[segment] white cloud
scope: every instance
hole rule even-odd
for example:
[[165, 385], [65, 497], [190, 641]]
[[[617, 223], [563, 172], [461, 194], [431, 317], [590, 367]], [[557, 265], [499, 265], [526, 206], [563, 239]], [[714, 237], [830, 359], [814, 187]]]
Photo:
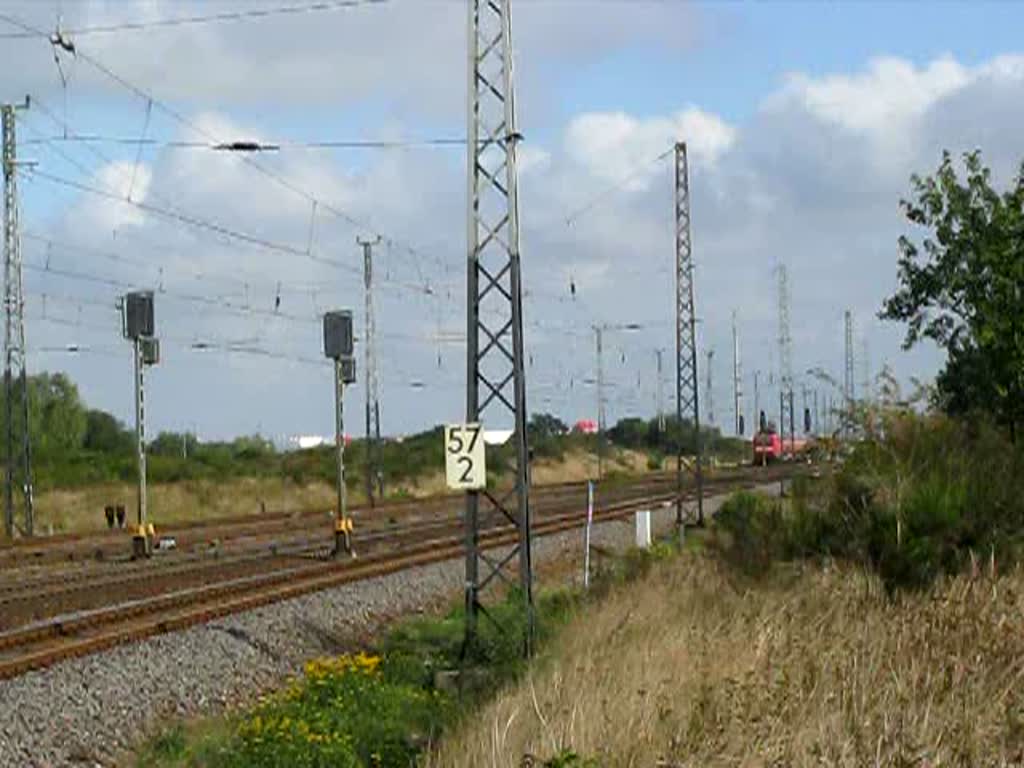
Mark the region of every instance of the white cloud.
[[133, 203], [145, 203], [153, 177], [152, 169], [144, 163], [137, 164], [130, 162], [111, 162], [99, 168], [90, 182], [91, 186], [117, 196], [120, 200], [103, 197], [89, 198], [84, 201], [78, 212], [89, 225], [109, 232], [126, 227], [141, 226], [144, 222], [145, 216]]
[[1011, 54], [998, 56], [979, 67], [977, 71], [980, 78], [990, 78], [1002, 80], [1019, 80], [1024, 79], [1024, 55]]
[[[584, 110], [561, 126], [545, 147], [523, 145], [521, 155], [527, 329], [533, 359], [527, 381], [544, 392], [545, 405], [570, 418], [592, 415], [592, 394], [581, 388], [594, 367], [590, 322], [634, 320], [648, 323], [641, 339], [608, 339], [608, 380], [647, 411], [653, 347], [672, 348], [673, 244], [671, 159], [652, 166], [568, 227], [567, 214], [684, 138], [694, 159], [693, 230], [702, 338], [718, 350], [716, 401], [726, 404], [730, 314], [739, 307], [748, 376], [760, 369], [764, 387], [775, 330], [772, 266], [780, 258], [790, 265], [797, 370], [821, 364], [838, 370], [842, 353], [842, 309], [854, 308], [860, 328], [894, 286], [896, 237], [904, 228], [896, 203], [908, 190], [908, 173], [933, 170], [942, 151], [982, 146], [998, 174], [1020, 161], [1019, 126], [1024, 94], [1024, 57], [1002, 56], [970, 68], [948, 57], [919, 66], [892, 57], [868, 62], [861, 71], [789, 78], [748, 121], [734, 125], [700, 105], [683, 105], [660, 116]], [[465, 164], [463, 151], [417, 151], [361, 155], [289, 152], [257, 158], [266, 167], [402, 240], [421, 245], [417, 254], [383, 246], [378, 250], [378, 320], [382, 334], [386, 431], [403, 431], [460, 415], [463, 348], [407, 339], [463, 326]], [[282, 312], [311, 316], [329, 307], [359, 306], [362, 298], [355, 227], [321, 212], [315, 237], [318, 252], [350, 264], [354, 271], [339, 271], [306, 259], [235, 244], [145, 217], [128, 221], [139, 234], [176, 251], [172, 260], [148, 253], [165, 266], [168, 286], [226, 295], [260, 309], [274, 307], [276, 282], [283, 282]], [[154, 417], [191, 409], [214, 434], [255, 429], [259, 417], [269, 432], [329, 433], [331, 422], [329, 370], [255, 358], [240, 367], [213, 353], [198, 360], [179, 350], [154, 375]], [[135, 182], [140, 195], [301, 248], [308, 237], [309, 204], [231, 155], [181, 151], [157, 156]], [[315, 360], [320, 355], [317, 324], [294, 325], [266, 316], [230, 317], [162, 297], [159, 321], [171, 337], [206, 334], [224, 338], [260, 338], [265, 346]], [[901, 372], [930, 373], [936, 361], [934, 354], [901, 355], [898, 328], [870, 329], [875, 368], [884, 359], [900, 360]], [[219, 138], [264, 138], [256, 122], [202, 109], [194, 119]], [[105, 393], [108, 371], [100, 366], [82, 372], [88, 397], [127, 413]], [[435, 300], [396, 287], [426, 279], [454, 284], [454, 293]], [[95, 182], [124, 191], [124, 164], [115, 164]], [[416, 136], [419, 122], [387, 116], [388, 132]], [[86, 219], [66, 220], [70, 239], [96, 239]], [[220, 276], [216, 284], [187, 282], [198, 269]], [[428, 382], [427, 390], [409, 390], [411, 379]]]
[[[680, 141], [686, 141], [692, 157], [702, 164], [712, 165], [736, 142], [737, 130], [718, 116], [691, 106], [668, 117], [638, 118], [622, 112], [608, 113], [584, 113], [571, 121], [566, 132], [565, 148], [567, 155], [593, 176], [607, 182], [617, 182], [629, 176]], [[646, 188], [655, 172], [649, 168], [645, 172], [631, 178], [625, 186], [633, 191]]]
[[852, 75], [844, 74], [815, 78], [800, 74], [791, 75], [781, 93], [774, 96], [772, 101], [777, 109], [792, 100], [800, 103], [812, 114], [822, 120], [854, 132], [877, 134], [901, 129], [907, 121], [920, 116], [940, 99], [960, 89], [972, 80], [972, 73], [949, 56], [940, 58], [919, 69], [906, 60], [894, 57], [880, 57], [871, 61], [866, 71]]
[[[272, 99], [276, 108], [300, 105], [334, 107], [372, 100], [385, 91], [396, 110], [454, 116], [460, 126], [466, 86], [466, 8], [463, 2], [396, 1], [324, 12], [278, 16], [261, 21], [154, 28], [136, 32], [82, 35], [75, 40], [81, 51], [163, 99], [221, 105], [265, 105]], [[695, 11], [666, 4], [644, 4], [624, 15], [618, 7], [591, 7], [582, 15], [577, 4], [540, 2], [515, 4], [516, 66], [521, 79], [547, 81], [552, 60], [569, 60], [573, 66], [638, 41], [671, 49], [692, 45], [699, 28]], [[92, 0], [63, 5], [65, 29], [209, 14], [211, 3], [194, 0], [147, 0], [144, 4]], [[43, 39], [3, 40], [0, 46], [0, 71], [17, 70], [20, 76], [10, 99], [56, 85], [57, 73], [49, 43]], [[118, 86], [94, 72], [89, 65], [66, 56], [65, 66], [71, 74], [72, 93], [83, 97], [120, 92]], [[21, 5], [15, 15], [40, 29], [50, 30], [54, 23], [54, 5], [42, 2]], [[220, 0], [214, 5], [219, 13], [280, 5], [272, 0]], [[547, 102], [547, 90], [524, 91], [519, 106]], [[6, 83], [0, 83], [0, 98], [7, 98]]]
[[550, 153], [542, 148], [526, 145], [519, 148], [517, 156], [519, 170], [522, 175], [542, 172], [550, 167], [552, 158]]

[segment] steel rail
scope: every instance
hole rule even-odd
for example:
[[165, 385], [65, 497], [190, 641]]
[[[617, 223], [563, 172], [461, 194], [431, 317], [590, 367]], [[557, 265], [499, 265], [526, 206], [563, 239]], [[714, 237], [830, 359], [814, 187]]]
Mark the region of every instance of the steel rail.
[[[220, 617], [329, 588], [406, 569], [459, 557], [464, 553], [461, 535], [428, 539], [399, 550], [349, 562], [323, 562], [228, 581], [50, 619], [0, 634], [0, 679], [9, 678], [68, 659], [170, 631], [182, 629]], [[675, 503], [675, 492], [611, 503], [595, 511], [595, 520], [601, 524], [626, 517], [638, 509]], [[535, 527], [536, 536], [547, 536], [580, 526], [583, 517], [581, 510], [540, 519]], [[510, 525], [500, 525], [481, 533], [481, 546], [490, 549], [514, 543], [518, 532]], [[780, 479], [783, 475], [773, 473], [752, 477], [719, 479], [715, 486], [747, 487]]]

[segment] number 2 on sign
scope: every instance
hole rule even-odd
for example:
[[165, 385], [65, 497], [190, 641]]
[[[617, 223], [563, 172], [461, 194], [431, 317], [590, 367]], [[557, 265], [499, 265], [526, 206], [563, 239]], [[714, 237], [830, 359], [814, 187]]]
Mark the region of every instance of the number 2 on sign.
[[479, 423], [449, 425], [445, 427], [446, 478], [448, 487], [458, 490], [477, 490], [486, 487], [485, 445], [481, 435], [482, 427]]

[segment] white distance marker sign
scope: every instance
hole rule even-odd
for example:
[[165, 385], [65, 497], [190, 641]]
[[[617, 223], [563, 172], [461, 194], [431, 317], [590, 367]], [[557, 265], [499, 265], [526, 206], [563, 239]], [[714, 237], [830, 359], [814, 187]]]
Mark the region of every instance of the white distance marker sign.
[[455, 490], [478, 490], [486, 487], [485, 445], [482, 425], [478, 423], [447, 425], [444, 431], [446, 466], [446, 479], [448, 487]]

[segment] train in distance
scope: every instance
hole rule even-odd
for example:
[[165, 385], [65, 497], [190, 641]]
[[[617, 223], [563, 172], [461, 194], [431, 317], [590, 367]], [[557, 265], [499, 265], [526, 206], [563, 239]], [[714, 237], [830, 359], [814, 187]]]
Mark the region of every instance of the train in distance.
[[762, 466], [781, 461], [798, 459], [806, 456], [814, 446], [815, 442], [813, 438], [787, 436], [784, 440], [773, 424], [769, 423], [763, 428], [758, 430], [754, 435], [751, 442], [752, 452], [752, 463], [757, 466]]

